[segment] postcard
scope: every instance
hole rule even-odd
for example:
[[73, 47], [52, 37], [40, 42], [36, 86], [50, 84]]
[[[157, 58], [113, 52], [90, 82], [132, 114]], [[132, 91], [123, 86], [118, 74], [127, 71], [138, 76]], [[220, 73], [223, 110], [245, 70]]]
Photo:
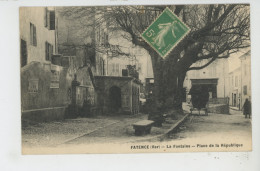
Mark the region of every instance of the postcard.
[[251, 53], [250, 30], [250, 4], [203, 4], [173, 5], [97, 6], [80, 6], [20, 7], [19, 11], [20, 23], [20, 38], [21, 120], [22, 154], [65, 154], [100, 153], [140, 153], [195, 152], [227, 152], [252, 151], [252, 126], [251, 122], [255, 114], [251, 110]]

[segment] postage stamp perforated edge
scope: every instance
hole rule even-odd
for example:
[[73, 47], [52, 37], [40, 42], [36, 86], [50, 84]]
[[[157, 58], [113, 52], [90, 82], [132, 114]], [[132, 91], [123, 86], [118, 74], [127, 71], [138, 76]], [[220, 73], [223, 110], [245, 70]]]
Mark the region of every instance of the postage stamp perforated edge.
[[[141, 34], [141, 36], [145, 41], [147, 43], [163, 58], [165, 58], [179, 43], [180, 42], [187, 36], [191, 29], [187, 26], [185, 22], [184, 22], [178, 17], [167, 7], [166, 7], [162, 13], [156, 18], [154, 20]], [[143, 35], [151, 26], [164, 12], [168, 12], [166, 13], [170, 12], [171, 15], [167, 14], [172, 18], [173, 18], [173, 16], [177, 18], [180, 22], [182, 22], [183, 25], [188, 28], [187, 32], [169, 49], [167, 53], [164, 54], [164, 55], [155, 48]]]

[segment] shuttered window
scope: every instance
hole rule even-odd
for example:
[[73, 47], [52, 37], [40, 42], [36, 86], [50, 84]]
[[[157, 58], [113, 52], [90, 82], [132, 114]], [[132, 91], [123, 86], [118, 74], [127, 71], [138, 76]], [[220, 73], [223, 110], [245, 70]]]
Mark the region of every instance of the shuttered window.
[[37, 41], [36, 26], [34, 24], [30, 23], [30, 41], [31, 45], [36, 46], [37, 46]]
[[47, 14], [48, 16], [48, 11], [47, 7], [45, 7], [44, 12], [44, 26], [47, 27], [48, 25], [48, 23], [47, 16], [48, 18]]
[[246, 95], [247, 95], [247, 86], [245, 86], [247, 85], [243, 86], [243, 94]]
[[54, 11], [50, 11], [50, 30], [55, 30], [55, 12]]
[[47, 61], [51, 61], [51, 59], [53, 52], [53, 45], [49, 44], [51, 43], [45, 42], [45, 58]]
[[46, 8], [45, 7], [44, 18], [44, 26], [50, 30], [55, 30], [55, 11], [51, 11]]

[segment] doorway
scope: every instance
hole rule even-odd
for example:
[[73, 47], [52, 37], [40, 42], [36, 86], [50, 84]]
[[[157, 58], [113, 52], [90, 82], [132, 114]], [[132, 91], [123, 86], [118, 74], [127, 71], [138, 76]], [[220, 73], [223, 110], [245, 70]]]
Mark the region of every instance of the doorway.
[[110, 108], [110, 111], [113, 112], [118, 112], [121, 107], [121, 89], [119, 87], [115, 86], [114, 86], [110, 88], [109, 91]]

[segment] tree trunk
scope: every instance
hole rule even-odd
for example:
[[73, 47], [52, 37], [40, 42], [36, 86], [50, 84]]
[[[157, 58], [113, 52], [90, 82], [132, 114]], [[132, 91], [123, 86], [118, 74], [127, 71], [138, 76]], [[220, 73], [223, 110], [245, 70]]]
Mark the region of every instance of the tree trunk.
[[171, 58], [167, 58], [166, 60], [162, 59], [154, 50], [150, 50], [149, 53], [151, 57], [154, 74], [154, 85], [151, 108], [149, 107], [151, 110], [150, 114], [155, 115], [161, 115], [170, 110], [174, 110], [182, 113], [182, 105], [183, 93], [182, 95], [183, 89], [183, 83], [186, 73], [187, 72], [183, 73], [177, 69], [177, 61], [175, 61]]

